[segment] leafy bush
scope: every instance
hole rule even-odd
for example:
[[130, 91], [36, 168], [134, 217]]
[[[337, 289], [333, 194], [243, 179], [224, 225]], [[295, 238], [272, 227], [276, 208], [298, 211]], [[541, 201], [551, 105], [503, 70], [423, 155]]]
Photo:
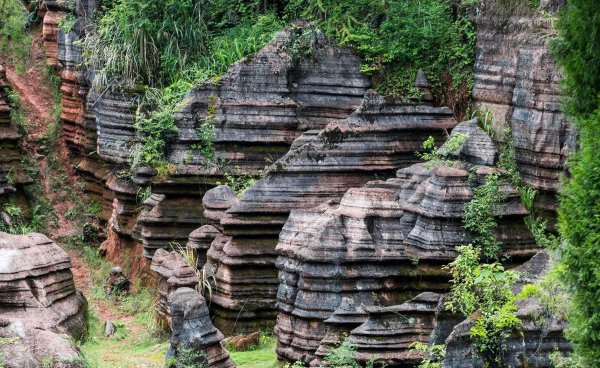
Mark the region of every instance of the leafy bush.
[[496, 259], [501, 248], [499, 243], [496, 239], [495, 230], [497, 226], [495, 215], [500, 202], [503, 200], [503, 196], [499, 189], [501, 182], [500, 176], [496, 174], [490, 174], [483, 185], [475, 189], [473, 199], [469, 202], [465, 208], [465, 216], [463, 221], [465, 228], [473, 233], [474, 237], [472, 241], [472, 245], [480, 250], [481, 254], [488, 259]]
[[425, 357], [421, 363], [417, 368], [442, 368], [443, 361], [446, 351], [446, 346], [442, 344], [438, 344], [428, 345], [421, 342], [414, 342], [409, 346], [412, 351], [416, 351], [425, 353]]
[[452, 161], [448, 158], [453, 152], [460, 148], [469, 137], [469, 135], [465, 133], [455, 133], [447, 139], [443, 146], [439, 147], [436, 147], [435, 139], [431, 136], [423, 143], [423, 148], [430, 151], [422, 153], [417, 152], [416, 155], [427, 163], [424, 165], [429, 169], [441, 165], [450, 165]]
[[554, 40], [553, 47], [554, 55], [562, 69], [565, 76], [563, 81], [564, 95], [564, 103], [563, 108], [572, 116], [589, 115], [600, 107], [600, 74], [596, 72], [600, 69], [600, 2], [587, 0], [573, 0], [567, 2], [565, 8], [561, 11], [557, 26], [560, 35]]
[[600, 249], [598, 242], [600, 235], [600, 224], [598, 220], [600, 213], [600, 174], [598, 170], [600, 163], [600, 142], [598, 138], [600, 131], [600, 58], [600, 2], [587, 0], [569, 0], [561, 12], [557, 24], [559, 35], [554, 44], [554, 54], [564, 74], [563, 88], [565, 99], [563, 107], [577, 127], [580, 135], [578, 151], [570, 158], [571, 177], [561, 192], [559, 211], [559, 231], [563, 241], [559, 248], [566, 285], [571, 292], [573, 305], [569, 315], [570, 326], [568, 336], [573, 344], [576, 360], [584, 367], [600, 366], [600, 306], [597, 302], [600, 298]]
[[95, 80], [105, 86], [109, 84], [111, 78], [117, 77], [128, 82], [132, 85], [141, 84], [153, 86], [168, 85], [180, 69], [187, 68], [198, 56], [206, 51], [208, 31], [202, 20], [202, 3], [192, 0], [169, 0], [152, 2], [137, 0], [114, 0], [105, 3], [103, 15], [98, 19], [96, 32], [88, 36], [85, 41], [86, 58], [102, 78]]
[[562, 188], [559, 212], [559, 228], [564, 245], [561, 249], [562, 262], [568, 271], [565, 275], [567, 284], [573, 293], [573, 309], [569, 318], [570, 326], [568, 335], [574, 345], [575, 352], [582, 357], [585, 366], [600, 366], [600, 306], [597, 302], [600, 298], [600, 266], [597, 261], [600, 257], [600, 248], [597, 243], [600, 236], [600, 223], [598, 219], [600, 215], [600, 173], [598, 169], [600, 162], [600, 108], [590, 118], [580, 121], [580, 149], [571, 160], [572, 179]]
[[448, 267], [452, 275], [452, 295], [445, 306], [454, 312], [459, 312], [466, 316], [474, 316], [474, 324], [470, 331], [477, 352], [484, 362], [484, 366], [491, 368], [500, 368], [506, 366], [503, 359], [503, 353], [506, 347], [505, 340], [510, 334], [521, 322], [516, 315], [515, 295], [511, 292], [511, 287], [519, 276], [517, 272], [506, 270], [500, 263], [480, 264], [481, 260], [480, 250], [471, 245], [457, 247], [459, 255]]

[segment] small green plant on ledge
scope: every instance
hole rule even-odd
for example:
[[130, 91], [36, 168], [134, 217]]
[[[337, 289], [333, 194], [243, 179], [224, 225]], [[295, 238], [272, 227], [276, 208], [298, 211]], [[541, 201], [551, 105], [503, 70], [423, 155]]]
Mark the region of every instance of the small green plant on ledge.
[[450, 154], [460, 148], [469, 137], [469, 135], [464, 133], [457, 133], [450, 136], [447, 140], [444, 145], [440, 147], [436, 147], [435, 139], [431, 136], [423, 143], [423, 148], [428, 151], [421, 153], [417, 152], [416, 155], [422, 160], [426, 161], [425, 167], [428, 169], [443, 165], [448, 165], [452, 162], [449, 158]]
[[[327, 354], [322, 364], [324, 367], [339, 368], [361, 368], [362, 366], [356, 358], [356, 348], [350, 341], [347, 335], [344, 335], [341, 343]], [[366, 368], [373, 368], [375, 364], [375, 357], [366, 363]]]
[[414, 342], [408, 347], [413, 351], [419, 352], [423, 352], [425, 356], [421, 363], [417, 368], [442, 368], [443, 361], [446, 351], [446, 346], [442, 344], [436, 344], [430, 345], [420, 342]]

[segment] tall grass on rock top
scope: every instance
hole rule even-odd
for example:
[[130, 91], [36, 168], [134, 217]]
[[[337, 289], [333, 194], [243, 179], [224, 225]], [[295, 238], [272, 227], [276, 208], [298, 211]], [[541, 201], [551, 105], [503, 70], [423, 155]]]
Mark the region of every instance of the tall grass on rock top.
[[600, 2], [595, 0], [569, 0], [559, 15], [557, 26], [559, 34], [554, 43], [554, 53], [564, 75], [563, 92], [565, 99], [563, 107], [579, 131], [579, 147], [570, 160], [571, 177], [566, 183], [561, 193], [559, 212], [559, 229], [563, 242], [559, 248], [566, 284], [572, 295], [572, 307], [569, 314], [569, 327], [568, 337], [573, 344], [575, 356], [582, 362], [581, 367], [596, 367], [600, 366], [600, 256], [600, 96]]
[[102, 78], [97, 78], [96, 82], [105, 85], [111, 83], [111, 78], [116, 77], [132, 84], [159, 86], [169, 84], [180, 69], [185, 69], [207, 50], [208, 32], [202, 16], [201, 2], [193, 0], [166, 0], [160, 1], [114, 0], [105, 3], [102, 15], [98, 18], [95, 31], [85, 39], [86, 58]]

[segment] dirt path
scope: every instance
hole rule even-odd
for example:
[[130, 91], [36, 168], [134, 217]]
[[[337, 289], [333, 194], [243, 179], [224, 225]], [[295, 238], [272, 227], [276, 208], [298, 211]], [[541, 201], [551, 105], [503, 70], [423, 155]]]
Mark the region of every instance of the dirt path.
[[[54, 106], [55, 97], [48, 83], [46, 67], [46, 58], [43, 48], [43, 41], [40, 28], [33, 39], [31, 54], [26, 73], [22, 75], [18, 74], [14, 66], [6, 63], [6, 70], [7, 78], [13, 89], [19, 94], [21, 107], [25, 116], [28, 134], [25, 140], [25, 147], [36, 160], [40, 167], [40, 178], [46, 195], [53, 207], [58, 219], [58, 226], [50, 228], [50, 237], [57, 242], [75, 231], [73, 223], [66, 218], [65, 213], [73, 204], [63, 198], [58, 199], [58, 194], [51, 187], [50, 178], [53, 174], [48, 167], [48, 157], [40, 150], [40, 142], [47, 134], [51, 124], [55, 123]], [[65, 248], [72, 261], [72, 270], [76, 286], [80, 290], [90, 299], [90, 291], [93, 281], [91, 276], [92, 272], [79, 249]], [[58, 149], [63, 170], [69, 174], [69, 183], [63, 184], [73, 186], [75, 180], [68, 163], [65, 145], [59, 140]], [[113, 310], [106, 305], [98, 309], [99, 319], [104, 320], [114, 320], [116, 316]]]

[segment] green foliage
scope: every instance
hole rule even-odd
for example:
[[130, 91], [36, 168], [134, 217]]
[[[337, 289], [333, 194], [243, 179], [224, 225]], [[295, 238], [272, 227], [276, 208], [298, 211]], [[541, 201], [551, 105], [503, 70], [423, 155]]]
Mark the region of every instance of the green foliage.
[[203, 10], [201, 2], [190, 0], [170, 0], [149, 2], [140, 0], [114, 0], [105, 4], [102, 16], [98, 18], [96, 32], [85, 38], [85, 58], [99, 74], [96, 82], [106, 87], [113, 78], [117, 77], [131, 85], [141, 84], [153, 86], [169, 85], [179, 70], [189, 67], [202, 53], [206, 52], [208, 31], [202, 17]]
[[198, 351], [192, 347], [180, 345], [177, 348], [177, 356], [170, 359], [166, 361], [166, 366], [172, 368], [207, 368], [206, 358], [201, 351]]
[[574, 345], [575, 352], [582, 360], [585, 366], [600, 366], [600, 304], [596, 302], [600, 299], [600, 265], [597, 261], [600, 257], [600, 248], [598, 244], [600, 237], [600, 173], [598, 169], [600, 165], [600, 109], [586, 119], [579, 122], [580, 129], [580, 149], [571, 159], [571, 167], [572, 179], [562, 188], [559, 212], [559, 230], [565, 246], [560, 247], [562, 261], [568, 272], [564, 273], [566, 282], [573, 294], [573, 309], [569, 320], [570, 326], [568, 335]]
[[343, 367], [354, 368], [361, 368], [360, 364], [356, 361], [356, 348], [349, 340], [346, 335], [341, 344], [337, 347], [329, 352], [325, 358], [323, 362], [323, 367], [332, 367], [339, 368]]
[[429, 151], [421, 153], [417, 152], [416, 155], [423, 160], [427, 161], [425, 166], [429, 169], [441, 165], [450, 165], [452, 161], [448, 158], [454, 151], [458, 150], [469, 137], [469, 135], [464, 133], [455, 133], [448, 138], [442, 147], [436, 147], [435, 139], [431, 136], [423, 143], [423, 148]]
[[70, 13], [68, 13], [59, 20], [58, 27], [61, 29], [66, 33], [67, 33], [71, 32], [77, 21], [77, 19], [74, 14]]
[[17, 128], [17, 129], [22, 136], [25, 136], [27, 133], [25, 116], [23, 112], [21, 107], [20, 98], [19, 94], [11, 89], [9, 89], [7, 94], [8, 102], [11, 108], [10, 115], [11, 121]]
[[558, 248], [561, 254], [564, 280], [572, 296], [572, 309], [569, 314], [569, 327], [568, 336], [573, 344], [575, 359], [584, 367], [600, 366], [600, 303], [600, 265], [597, 261], [600, 257], [600, 248], [597, 243], [600, 238], [600, 174], [598, 170], [600, 163], [600, 142], [597, 137], [600, 132], [600, 76], [597, 72], [600, 68], [600, 1], [573, 0], [568, 2], [559, 15], [557, 26], [559, 34], [553, 45], [554, 55], [562, 69], [564, 75], [563, 88], [565, 98], [563, 108], [571, 117], [571, 121], [577, 126], [580, 134], [579, 149], [570, 159], [571, 179], [567, 181], [561, 192], [558, 227], [563, 242]]
[[497, 226], [495, 217], [497, 209], [500, 203], [504, 198], [503, 194], [499, 189], [502, 181], [497, 173], [488, 175], [484, 184], [474, 190], [474, 197], [465, 208], [464, 227], [474, 235], [471, 245], [479, 249], [483, 256], [489, 259], [497, 258], [501, 245], [496, 239], [495, 230]]
[[452, 276], [452, 295], [445, 306], [451, 310], [473, 318], [474, 324], [470, 331], [477, 352], [484, 362], [484, 367], [493, 368], [504, 368], [503, 353], [506, 347], [505, 341], [512, 331], [522, 323], [515, 314], [517, 309], [515, 304], [516, 296], [512, 293], [511, 288], [519, 276], [517, 272], [504, 269], [500, 263], [480, 264], [481, 255], [480, 250], [471, 245], [457, 247], [458, 257], [447, 266]]
[[332, 36], [342, 45], [356, 49], [364, 57], [363, 71], [372, 74], [377, 90], [389, 96], [406, 96], [417, 95], [413, 85], [417, 70], [423, 69], [432, 85], [434, 95], [439, 103], [449, 105], [457, 110], [466, 111], [472, 83], [472, 69], [475, 53], [475, 30], [468, 17], [473, 1], [425, 0], [391, 1], [369, 0], [338, 1], [333, 0], [290, 0], [286, 10], [286, 17], [290, 20], [302, 17], [316, 22], [326, 35]]
[[46, 227], [46, 214], [42, 209], [42, 205], [37, 205], [29, 212], [24, 211], [21, 206], [12, 202], [10, 202], [4, 205], [3, 210], [11, 219], [11, 223], [8, 225], [1, 221], [0, 222], [0, 231], [7, 232], [13, 234], [26, 234], [32, 232], [43, 232]]
[[[600, 2], [587, 0], [569, 0], [561, 12], [556, 26], [560, 34], [554, 41], [553, 47], [554, 55], [562, 69], [564, 76], [563, 85], [565, 98], [563, 107], [567, 113], [573, 116], [586, 116], [592, 114], [600, 105], [600, 76], [597, 72], [600, 68]], [[580, 122], [585, 124], [585, 120]]]
[[21, 74], [25, 73], [26, 67], [26, 61], [29, 56], [31, 45], [31, 37], [28, 32], [27, 28], [30, 18], [24, 4], [19, 0], [0, 0], [0, 55], [5, 55], [9, 57], [10, 62], [16, 66], [16, 70]]
[[446, 351], [446, 346], [442, 344], [438, 344], [428, 345], [421, 342], [414, 342], [409, 346], [412, 351], [424, 352], [425, 357], [417, 368], [442, 368], [443, 361]]
[[217, 185], [226, 185], [232, 189], [239, 197], [251, 186], [258, 180], [263, 177], [266, 173], [268, 168], [266, 166], [258, 175], [252, 175], [248, 173], [242, 172], [238, 166], [233, 169], [229, 168], [225, 168], [224, 172], [224, 176], [225, 182], [217, 182]]
[[506, 348], [505, 343], [507, 338], [521, 323], [516, 314], [517, 308], [515, 304], [516, 297], [511, 290], [519, 275], [516, 271], [506, 270], [500, 262], [480, 263], [484, 260], [497, 260], [502, 247], [496, 239], [495, 230], [497, 226], [495, 216], [499, 205], [503, 198], [500, 188], [503, 178], [498, 174], [489, 174], [484, 184], [474, 190], [474, 197], [465, 208], [464, 226], [473, 236], [471, 243], [457, 248], [458, 257], [446, 267], [452, 277], [452, 293], [445, 306], [455, 313], [459, 312], [473, 320], [473, 325], [470, 331], [470, 335], [478, 354], [482, 359], [486, 368], [504, 368], [503, 354]]

